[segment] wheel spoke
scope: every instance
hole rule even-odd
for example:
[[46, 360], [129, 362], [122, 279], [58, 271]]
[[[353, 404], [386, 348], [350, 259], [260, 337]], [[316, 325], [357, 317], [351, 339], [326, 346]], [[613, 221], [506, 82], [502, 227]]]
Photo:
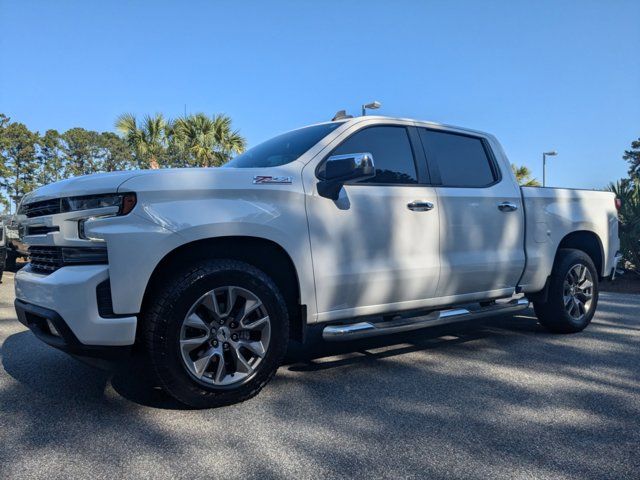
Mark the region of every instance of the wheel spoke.
[[581, 272], [579, 282], [580, 283], [584, 282], [586, 279], [586, 278], [588, 271], [587, 267], [583, 265], [581, 265]]
[[240, 373], [250, 373], [253, 371], [253, 367], [249, 364], [243, 356], [241, 352], [236, 348], [232, 348], [230, 351], [235, 361], [236, 367], [236, 371]]
[[217, 353], [216, 349], [211, 348], [201, 357], [197, 360], [193, 362], [194, 369], [197, 376], [201, 378], [205, 372], [211, 360]]
[[209, 336], [205, 336], [193, 338], [185, 339], [181, 340], [180, 343], [181, 349], [184, 354], [188, 354], [189, 353], [203, 344], [207, 341], [208, 337]]
[[252, 322], [247, 323], [246, 321], [241, 322], [241, 326], [246, 329], [251, 330], [258, 328], [263, 329], [270, 321], [268, 316], [265, 317], [261, 318], [260, 318]]
[[566, 309], [568, 308], [573, 301], [573, 297], [571, 295], [567, 295], [563, 297], [565, 308]]
[[227, 301], [226, 310], [224, 313], [225, 316], [228, 316], [232, 311], [235, 304], [237, 300], [237, 293], [235, 288], [233, 287], [228, 287], [227, 290]]
[[221, 313], [219, 307], [216, 296], [215, 296], [214, 292], [210, 292], [204, 296], [201, 301], [201, 305], [202, 305], [210, 311], [215, 314], [216, 317], [220, 317]]
[[187, 317], [184, 323], [184, 325], [189, 327], [198, 329], [208, 331], [208, 327], [201, 317], [196, 314], [197, 313], [193, 313]]
[[245, 305], [239, 314], [237, 319], [241, 325], [247, 316], [254, 311], [262, 306], [262, 302], [258, 299], [246, 299]]
[[575, 295], [584, 303], [588, 302], [592, 298], [592, 294], [587, 293], [583, 292], [580, 292]]
[[239, 347], [243, 347], [250, 351], [255, 355], [261, 358], [266, 354], [265, 349], [263, 343], [260, 341], [239, 341]]
[[219, 355], [216, 355], [218, 359], [218, 362], [214, 378], [215, 383], [222, 383], [226, 375], [226, 368], [223, 356], [218, 354]]
[[578, 285], [581, 290], [585, 290], [590, 288], [593, 286], [593, 282], [588, 279], [584, 279], [581, 284]]

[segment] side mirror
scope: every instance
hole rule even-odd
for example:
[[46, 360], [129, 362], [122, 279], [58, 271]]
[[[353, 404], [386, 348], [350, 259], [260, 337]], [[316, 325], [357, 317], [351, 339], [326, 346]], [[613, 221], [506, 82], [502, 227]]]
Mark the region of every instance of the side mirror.
[[345, 183], [349, 181], [370, 178], [375, 176], [375, 169], [372, 154], [366, 153], [358, 153], [332, 156], [327, 159], [318, 171], [318, 177], [320, 181], [317, 185], [318, 193], [322, 196], [334, 200], [338, 199], [340, 190]]

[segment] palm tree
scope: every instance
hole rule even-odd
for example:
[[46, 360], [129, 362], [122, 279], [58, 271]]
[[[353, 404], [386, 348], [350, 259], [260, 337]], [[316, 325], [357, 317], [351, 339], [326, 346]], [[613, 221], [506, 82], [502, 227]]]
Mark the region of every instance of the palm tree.
[[532, 173], [527, 166], [518, 166], [514, 164], [510, 164], [518, 182], [522, 186], [540, 186], [540, 182], [536, 179], [532, 177]]
[[139, 126], [135, 115], [126, 112], [118, 117], [115, 124], [116, 128], [122, 135], [127, 143], [134, 153], [140, 167], [145, 168], [158, 168], [164, 161], [164, 156], [167, 146], [167, 138], [166, 131], [168, 124], [163, 115], [158, 113], [153, 116], [146, 115]]
[[231, 129], [231, 119], [225, 115], [216, 115], [211, 118], [202, 113], [196, 113], [176, 120], [171, 126], [172, 139], [191, 159], [190, 165], [204, 167], [219, 166], [229, 161], [233, 154], [243, 152], [247, 143], [240, 133]]
[[215, 116], [213, 120], [214, 126], [216, 142], [218, 146], [216, 150], [216, 154], [220, 165], [226, 163], [231, 159], [233, 154], [243, 153], [246, 148], [246, 140], [239, 134], [238, 130], [232, 130], [230, 117], [222, 114]]

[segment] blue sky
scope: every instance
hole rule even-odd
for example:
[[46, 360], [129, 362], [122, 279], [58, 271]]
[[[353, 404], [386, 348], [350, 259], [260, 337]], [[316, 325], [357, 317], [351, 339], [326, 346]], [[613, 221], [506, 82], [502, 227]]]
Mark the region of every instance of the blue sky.
[[512, 162], [528, 165], [541, 178], [541, 151], [555, 148], [560, 154], [547, 165], [548, 185], [596, 189], [626, 174], [622, 153], [640, 133], [640, 1], [475, 1], [321, 1], [111, 1], [107, 2], [0, 0], [0, 111], [39, 131], [77, 127], [111, 131], [117, 114], [129, 111], [139, 114], [161, 112], [173, 117], [189, 112], [227, 113], [252, 145], [282, 131], [328, 119], [342, 107], [356, 114], [362, 102], [376, 99], [384, 103], [380, 114], [424, 119], [490, 131], [500, 139]]

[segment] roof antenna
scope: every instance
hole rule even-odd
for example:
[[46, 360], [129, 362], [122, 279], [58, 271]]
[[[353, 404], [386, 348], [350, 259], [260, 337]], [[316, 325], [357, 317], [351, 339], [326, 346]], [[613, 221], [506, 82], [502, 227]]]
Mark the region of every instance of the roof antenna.
[[353, 118], [353, 115], [348, 115], [346, 112], [346, 110], [339, 110], [334, 116], [331, 121], [334, 121], [346, 119]]

